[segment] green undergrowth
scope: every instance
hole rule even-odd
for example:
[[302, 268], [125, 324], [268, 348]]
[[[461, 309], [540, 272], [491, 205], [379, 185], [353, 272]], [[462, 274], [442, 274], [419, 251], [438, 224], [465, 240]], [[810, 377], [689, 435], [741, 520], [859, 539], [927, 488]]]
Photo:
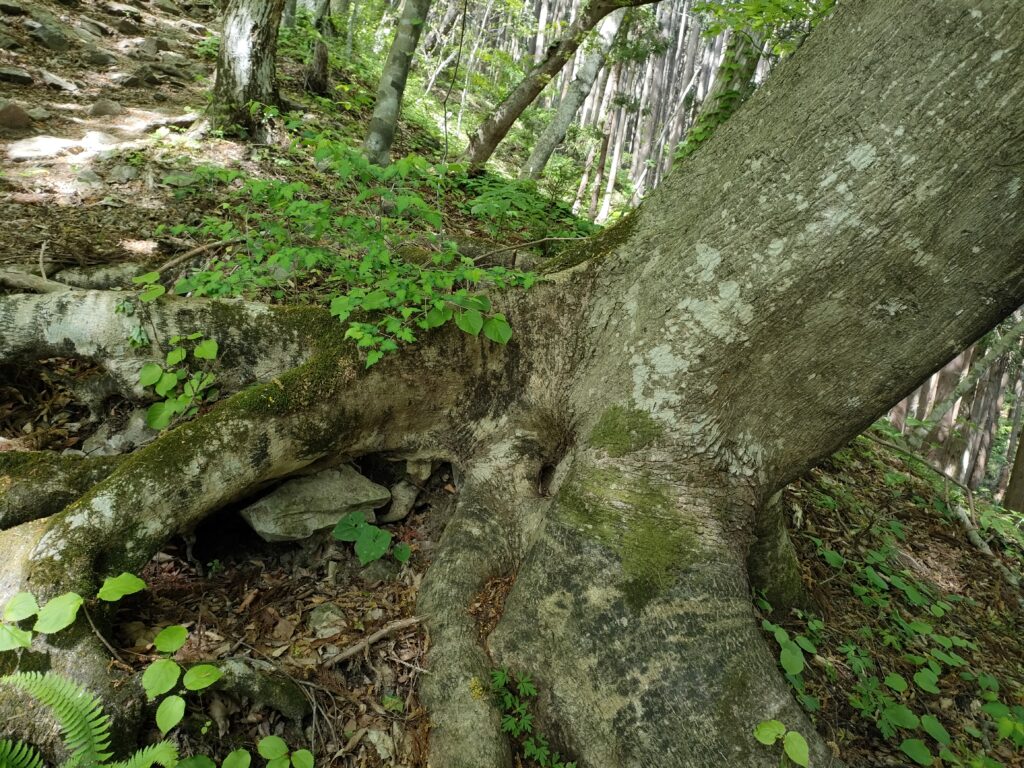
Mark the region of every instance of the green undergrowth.
[[[863, 435], [785, 491], [783, 502], [794, 523], [791, 535], [799, 553], [804, 579], [817, 610], [778, 616], [764, 600], [758, 601], [766, 634], [778, 653], [779, 663], [796, 696], [827, 739], [849, 764], [996, 767], [1024, 765], [1024, 640], [1018, 594], [1005, 583], [990, 561], [971, 547], [950, 508], [962, 503], [933, 471]], [[1023, 549], [1011, 518], [995, 506], [977, 508], [984, 536], [1007, 565], [1019, 571]]]

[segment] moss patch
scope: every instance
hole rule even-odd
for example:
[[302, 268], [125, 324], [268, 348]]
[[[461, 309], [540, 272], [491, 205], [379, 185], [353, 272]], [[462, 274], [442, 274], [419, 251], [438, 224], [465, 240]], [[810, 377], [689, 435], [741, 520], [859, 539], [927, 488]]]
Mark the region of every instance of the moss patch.
[[636, 408], [613, 405], [604, 411], [590, 435], [590, 444], [604, 450], [610, 457], [621, 457], [641, 449], [651, 444], [662, 435], [662, 429], [649, 414]]
[[558, 499], [557, 514], [585, 534], [593, 537], [617, 554], [622, 561], [623, 581], [619, 586], [631, 607], [639, 610], [675, 581], [678, 573], [692, 566], [699, 556], [699, 543], [695, 532], [696, 524], [681, 515], [664, 486], [646, 476], [632, 475], [609, 469], [589, 469], [575, 473], [563, 486]]

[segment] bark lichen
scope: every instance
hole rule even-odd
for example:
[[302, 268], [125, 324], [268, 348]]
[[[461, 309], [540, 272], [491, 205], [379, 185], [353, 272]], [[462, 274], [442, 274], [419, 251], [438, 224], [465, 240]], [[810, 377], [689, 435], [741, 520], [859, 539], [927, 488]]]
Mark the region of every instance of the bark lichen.
[[662, 435], [663, 430], [648, 413], [630, 406], [613, 405], [604, 411], [590, 434], [590, 445], [604, 450], [610, 457], [617, 458], [635, 452], [652, 444]]

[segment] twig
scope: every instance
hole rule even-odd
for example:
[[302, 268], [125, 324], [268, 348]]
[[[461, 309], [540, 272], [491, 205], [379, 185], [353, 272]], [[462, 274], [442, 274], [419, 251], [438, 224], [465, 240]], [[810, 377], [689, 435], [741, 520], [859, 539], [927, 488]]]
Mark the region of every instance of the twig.
[[394, 633], [412, 626], [420, 622], [420, 618], [415, 616], [392, 622], [346, 649], [322, 665], [323, 668], [332, 668], [341, 662], [353, 657], [364, 651], [380, 640]]
[[208, 250], [240, 243], [246, 241], [245, 237], [238, 238], [205, 244], [195, 247], [171, 259], [159, 267], [155, 270], [160, 273], [177, 266], [183, 263], [193, 257]]
[[93, 632], [115, 659], [123, 665], [128, 666], [124, 660], [98, 629], [92, 619], [87, 608], [83, 602], [81, 607]]
[[39, 271], [44, 281], [48, 279], [45, 271], [44, 262], [44, 258], [48, 241], [43, 241], [40, 248], [39, 257]]
[[473, 259], [474, 263], [481, 261], [496, 254], [508, 251], [532, 246], [552, 241], [579, 241], [589, 239], [586, 237], [547, 237], [538, 240], [515, 244], [497, 249], [489, 252]]

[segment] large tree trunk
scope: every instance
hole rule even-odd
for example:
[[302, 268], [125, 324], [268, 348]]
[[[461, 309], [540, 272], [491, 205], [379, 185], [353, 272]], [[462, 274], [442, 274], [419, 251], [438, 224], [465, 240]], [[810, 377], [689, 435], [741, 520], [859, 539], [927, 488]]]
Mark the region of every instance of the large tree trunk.
[[257, 111], [250, 108], [253, 102], [266, 105], [277, 105], [279, 100], [275, 75], [275, 61], [278, 31], [285, 0], [229, 0], [224, 13], [223, 30], [219, 49], [213, 98], [209, 111], [210, 121], [215, 128], [229, 129], [236, 126], [245, 128], [256, 140], [265, 141], [269, 136], [266, 122]]
[[[760, 512], [779, 489], [859, 432], [1024, 301], [1024, 224], [1019, 215], [1024, 91], [1024, 25], [1013, 0], [908, 3], [897, 17], [883, 0], [841, 4], [761, 91], [622, 223], [564, 257], [548, 283], [497, 301], [518, 332], [506, 348], [442, 329], [366, 372], [325, 311], [269, 309], [260, 317], [270, 331], [309, 351], [303, 363], [237, 395], [125, 460], [81, 498], [40, 526], [28, 583], [48, 595], [74, 586], [88, 594], [104, 574], [140, 567], [168, 535], [257, 486], [327, 456], [339, 461], [372, 451], [445, 457], [463, 467], [465, 493], [423, 588], [420, 606], [431, 633], [432, 766], [507, 766], [510, 759], [491, 703], [473, 697], [474, 683], [493, 664], [528, 672], [542, 690], [539, 719], [561, 752], [575, 755], [581, 768], [776, 766], [779, 756], [752, 739], [754, 724], [771, 717], [813, 736], [759, 631], [750, 607], [747, 559], [756, 530], [773, 548], [779, 524]], [[478, 647], [465, 617], [466, 600], [493, 574], [516, 579], [496, 630]], [[25, 297], [7, 296], [9, 327], [51, 349], [71, 330], [63, 322], [41, 325], [18, 308]], [[811, 765], [828, 765], [833, 758], [822, 740], [811, 738]]]
[[484, 121], [471, 136], [466, 160], [472, 165], [481, 165], [485, 163], [522, 113], [535, 99], [574, 54], [589, 32], [606, 16], [618, 8], [640, 6], [650, 4], [659, 0], [593, 0], [567, 28], [562, 38], [551, 44], [534, 66]]
[[387, 166], [390, 160], [390, 150], [397, 127], [405, 87], [414, 54], [430, 8], [431, 0], [406, 0], [388, 57], [385, 63], [378, 88], [377, 99], [364, 144], [364, 150], [370, 161], [378, 165]]

